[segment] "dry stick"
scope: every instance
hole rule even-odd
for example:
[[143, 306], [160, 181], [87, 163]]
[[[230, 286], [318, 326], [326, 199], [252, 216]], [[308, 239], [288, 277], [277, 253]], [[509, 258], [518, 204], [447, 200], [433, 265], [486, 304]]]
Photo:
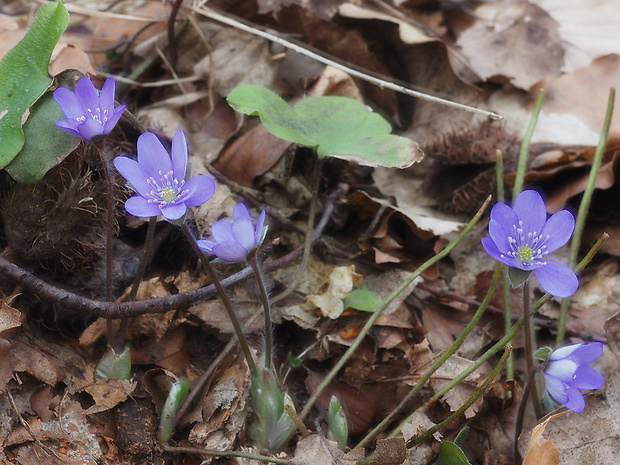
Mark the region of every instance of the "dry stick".
[[[104, 318], [116, 318], [133, 317], [145, 314], [163, 313], [175, 309], [184, 309], [198, 302], [206, 300], [216, 294], [215, 285], [206, 286], [196, 290], [154, 299], [123, 303], [111, 302], [103, 302], [87, 298], [62, 289], [48, 283], [13, 263], [4, 256], [0, 254], [0, 274], [22, 286], [31, 293], [51, 303], [62, 304], [64, 308], [68, 308], [91, 315]], [[317, 226], [313, 235], [313, 243], [319, 240], [333, 211], [336, 200], [348, 189], [344, 184], [337, 187], [326, 200], [323, 215]], [[288, 265], [302, 255], [304, 247], [300, 246], [288, 254], [263, 266], [263, 272], [270, 272]], [[251, 267], [247, 267], [240, 272], [221, 281], [222, 287], [229, 287], [251, 276], [252, 272]]]
[[291, 463], [289, 460], [245, 452], [237, 451], [223, 451], [211, 449], [203, 449], [191, 447], [172, 447], [164, 444], [161, 446], [164, 451], [172, 453], [179, 453], [214, 456], [225, 457], [239, 457], [268, 463], [272, 463], [286, 465]]
[[[530, 373], [533, 371], [533, 361], [535, 346], [534, 341], [535, 335], [532, 331], [531, 314], [531, 308], [529, 286], [529, 280], [526, 280], [523, 285], [523, 305], [524, 327], [525, 349], [527, 372]], [[542, 417], [542, 411], [537, 390], [535, 386], [532, 392], [532, 399], [537, 421]]]
[[470, 232], [482, 215], [491, 199], [490, 195], [479, 210], [465, 227], [454, 240], [449, 243], [443, 250], [425, 262], [415, 271], [386, 298], [367, 321], [355, 340], [320, 384], [307, 402], [300, 415], [302, 421], [308, 415], [312, 407], [322, 392], [331, 382], [357, 349], [376, 321], [391, 302], [423, 273], [428, 268], [442, 259]]
[[307, 46], [303, 47], [273, 34], [261, 30], [247, 25], [240, 21], [221, 14], [211, 9], [205, 7], [199, 8], [191, 7], [192, 10], [199, 14], [240, 30], [265, 38], [270, 41], [277, 43], [300, 54], [304, 55], [322, 63], [340, 70], [350, 75], [361, 79], [376, 85], [381, 88], [386, 88], [407, 95], [435, 103], [481, 115], [497, 120], [505, 119], [502, 116], [462, 104], [453, 102], [417, 91], [370, 75], [356, 70], [348, 66], [343, 65], [320, 54], [310, 51]]
[[259, 372], [253, 358], [243, 331], [234, 311], [232, 304], [220, 282], [215, 271], [210, 262], [199, 247], [191, 231], [185, 222], [182, 225], [182, 229], [192, 248], [200, 260], [211, 281], [215, 287], [232, 324], [252, 375], [254, 376]]

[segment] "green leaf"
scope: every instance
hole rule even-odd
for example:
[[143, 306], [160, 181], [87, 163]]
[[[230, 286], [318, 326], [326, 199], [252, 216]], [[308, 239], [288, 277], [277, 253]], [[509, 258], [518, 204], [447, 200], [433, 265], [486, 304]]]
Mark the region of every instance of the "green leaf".
[[52, 51], [69, 22], [69, 15], [63, 4], [59, 3], [48, 3], [42, 6], [32, 25], [25, 35], [0, 61], [0, 139], [2, 143], [0, 147], [0, 168], [4, 167], [18, 154], [24, 143], [24, 135], [22, 126], [28, 117], [28, 111], [32, 104], [40, 98], [46, 90], [51, 86], [52, 79], [47, 72]]
[[[49, 170], [60, 162], [79, 145], [80, 139], [69, 133], [57, 127], [54, 123], [59, 120], [65, 120], [65, 115], [55, 100], [52, 92], [47, 92], [30, 108], [30, 115], [23, 127], [25, 138], [23, 147], [16, 156], [5, 168], [16, 181], [24, 183], [33, 183], [42, 179]], [[67, 70], [57, 77], [60, 87], [73, 89], [75, 84], [79, 78], [74, 70]]]
[[416, 162], [420, 161], [423, 155], [417, 144], [410, 139], [390, 134], [391, 130], [390, 124], [378, 114], [371, 111], [362, 103], [352, 98], [335, 96], [309, 97], [300, 101], [292, 108], [278, 95], [263, 87], [252, 85], [245, 85], [236, 88], [229, 94], [227, 101], [236, 111], [250, 115], [258, 115], [266, 129], [277, 137], [315, 149], [320, 157], [334, 157], [352, 161], [365, 166], [381, 166], [393, 168], [405, 168]]
[[380, 296], [374, 292], [366, 289], [355, 289], [347, 295], [344, 304], [344, 308], [353, 308], [357, 310], [371, 312], [375, 311], [381, 304], [382, 300]]
[[437, 460], [434, 465], [471, 465], [463, 451], [460, 448], [460, 447], [453, 443], [448, 441], [443, 441], [440, 446], [440, 452]]

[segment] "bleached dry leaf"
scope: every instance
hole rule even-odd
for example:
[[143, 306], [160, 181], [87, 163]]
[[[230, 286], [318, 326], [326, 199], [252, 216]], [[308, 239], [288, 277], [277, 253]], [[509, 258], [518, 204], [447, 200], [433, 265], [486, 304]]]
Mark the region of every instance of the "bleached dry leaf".
[[612, 0], [531, 0], [552, 16], [559, 23], [559, 31], [566, 50], [564, 72], [570, 72], [577, 68], [587, 65], [593, 58], [619, 52], [620, 30], [617, 19], [620, 15], [620, 2]]
[[307, 296], [307, 310], [318, 308], [324, 316], [334, 319], [338, 318], [342, 313], [344, 309], [344, 303], [343, 301], [353, 288], [363, 277], [356, 273], [354, 264], [347, 267], [335, 267], [329, 276], [329, 283], [327, 288], [323, 294], [318, 294]]
[[3, 300], [0, 303], [0, 334], [1, 334], [14, 328], [21, 326], [21, 312], [13, 307], [9, 305]]
[[338, 7], [338, 12], [341, 16], [358, 19], [378, 20], [393, 23], [398, 25], [400, 39], [406, 44], [418, 44], [438, 40], [430, 36], [422, 29], [391, 15], [368, 8], [362, 7], [352, 3], [343, 3]]
[[337, 442], [329, 440], [317, 434], [313, 434], [298, 442], [294, 457], [291, 461], [291, 465], [353, 465], [364, 458], [364, 452], [360, 450], [346, 454], [338, 448]]

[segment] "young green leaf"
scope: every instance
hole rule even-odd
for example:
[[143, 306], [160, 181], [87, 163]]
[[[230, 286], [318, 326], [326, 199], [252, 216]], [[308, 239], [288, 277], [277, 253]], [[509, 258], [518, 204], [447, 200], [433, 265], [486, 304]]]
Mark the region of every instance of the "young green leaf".
[[0, 139], [2, 143], [0, 147], [0, 168], [4, 167], [18, 154], [24, 143], [24, 134], [22, 127], [28, 116], [28, 110], [37, 99], [50, 87], [52, 80], [47, 71], [52, 51], [69, 22], [69, 15], [64, 5], [60, 2], [51, 2], [42, 6], [31, 27], [25, 35], [0, 61]]
[[423, 155], [416, 142], [409, 139], [391, 134], [391, 126], [384, 118], [368, 109], [363, 103], [351, 98], [335, 96], [309, 97], [300, 101], [292, 109], [283, 99], [273, 92], [263, 87], [252, 85], [246, 85], [235, 88], [229, 95], [227, 101], [236, 111], [250, 115], [258, 115], [266, 129], [277, 137], [315, 149], [319, 157], [334, 157], [352, 161], [365, 166], [381, 166], [393, 168], [404, 168], [420, 161]]
[[[53, 123], [64, 118], [64, 114], [54, 98], [52, 92], [46, 92], [30, 109], [30, 115], [23, 127], [25, 138], [22, 148], [12, 161], [4, 168], [16, 181], [24, 183], [33, 183], [41, 180], [51, 168], [62, 161], [65, 157], [75, 149], [81, 140], [59, 128]], [[76, 70], [69, 70], [62, 73], [57, 78], [60, 87], [71, 87], [70, 82], [76, 83]]]
[[162, 442], [167, 442], [172, 435], [173, 431], [175, 417], [179, 409], [189, 394], [190, 382], [185, 377], [173, 384], [161, 412], [159, 431], [159, 440]]
[[443, 441], [440, 446], [440, 452], [437, 460], [434, 465], [471, 465], [465, 454], [460, 447], [453, 443], [448, 441]]
[[357, 310], [371, 312], [375, 310], [381, 305], [382, 301], [381, 297], [374, 292], [366, 289], [355, 289], [349, 293], [345, 300], [344, 305], [345, 308], [353, 308]]

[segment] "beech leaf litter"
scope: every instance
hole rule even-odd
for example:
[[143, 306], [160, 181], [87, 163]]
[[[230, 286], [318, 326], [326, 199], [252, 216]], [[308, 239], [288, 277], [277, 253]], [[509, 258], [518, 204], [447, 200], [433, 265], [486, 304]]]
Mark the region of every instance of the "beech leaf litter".
[[[69, 1], [54, 10], [44, 2], [17, 0], [0, 5], [0, 59], [33, 46], [24, 38], [38, 10], [70, 22], [35, 53], [36, 71], [20, 58], [16, 71], [0, 61], [0, 86], [7, 109], [0, 104], [0, 159], [7, 167], [0, 176], [0, 431], [2, 464], [256, 464], [266, 462], [317, 465], [466, 463], [492, 465], [617, 464], [620, 430], [620, 181], [620, 112], [616, 106], [602, 154], [579, 250], [558, 249], [549, 267], [543, 239], [523, 235], [523, 221], [508, 221], [521, 147], [540, 90], [546, 93], [523, 173], [523, 190], [536, 197], [540, 224], [556, 224], [553, 215], [578, 218], [604, 124], [609, 90], [620, 83], [620, 2], [614, 0], [441, 1], [437, 0], [219, 0]], [[550, 289], [555, 296], [532, 313], [531, 325], [538, 347], [597, 344], [604, 355], [588, 362], [551, 358], [555, 397], [540, 391], [547, 416], [519, 407], [528, 390], [527, 340], [520, 332], [511, 342], [510, 360], [486, 386], [502, 355], [500, 350], [453, 386], [454, 381], [522, 319], [525, 300], [536, 301]], [[560, 269], [580, 282], [556, 282], [551, 271], [515, 290], [492, 274], [496, 260], [530, 271], [522, 257], [534, 249], [537, 270]], [[342, 70], [342, 65], [373, 78], [501, 116], [495, 119], [399, 92]], [[567, 369], [577, 380], [604, 378], [604, 386], [587, 391], [571, 386], [577, 411], [568, 411], [556, 402]], [[109, 349], [112, 364], [128, 344], [132, 371], [128, 380], [102, 376], [97, 366]], [[490, 195], [496, 205], [442, 260], [431, 260], [455, 239]], [[447, 360], [426, 379], [425, 373], [457, 340], [484, 301], [485, 312]], [[37, 107], [53, 104], [52, 94], [60, 98], [62, 124], [37, 131], [50, 117], [37, 116]], [[347, 426], [339, 436], [329, 426], [332, 395], [340, 402]], [[584, 270], [572, 271], [604, 232], [610, 236]], [[564, 296], [570, 294], [563, 344], [555, 344]], [[273, 439], [278, 447], [255, 447], [256, 432]], [[294, 50], [296, 46], [331, 61], [331, 65]], [[178, 398], [168, 397], [187, 382], [191, 387]], [[496, 170], [498, 155], [504, 165], [499, 185]], [[11, 94], [32, 85], [33, 96]], [[203, 246], [199, 261], [191, 237]], [[480, 240], [494, 250], [490, 258]]]

